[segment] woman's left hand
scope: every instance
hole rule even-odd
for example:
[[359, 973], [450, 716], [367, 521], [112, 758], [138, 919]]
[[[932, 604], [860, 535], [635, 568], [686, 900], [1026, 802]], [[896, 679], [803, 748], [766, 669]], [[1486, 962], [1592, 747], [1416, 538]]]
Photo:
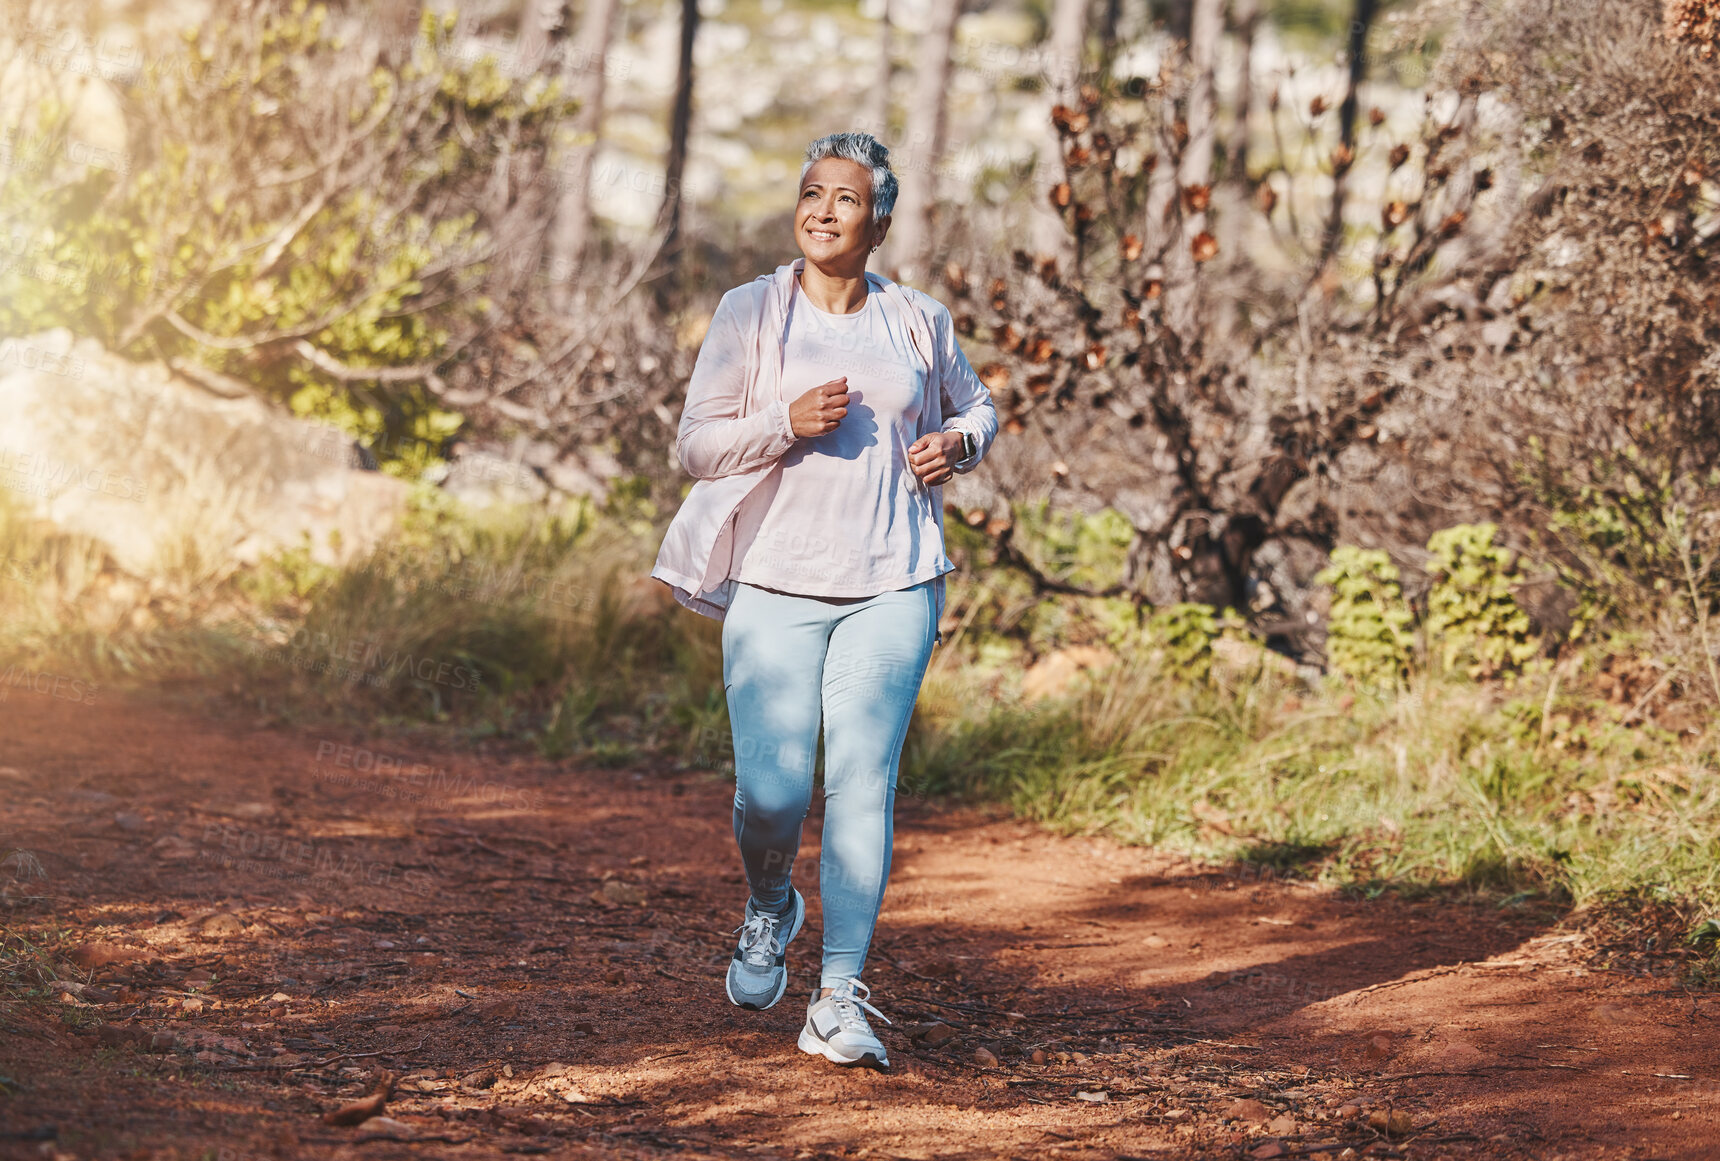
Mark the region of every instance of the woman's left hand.
[[946, 483], [953, 475], [953, 464], [959, 461], [963, 444], [960, 432], [933, 432], [918, 439], [907, 449], [910, 467], [918, 478], [928, 487]]

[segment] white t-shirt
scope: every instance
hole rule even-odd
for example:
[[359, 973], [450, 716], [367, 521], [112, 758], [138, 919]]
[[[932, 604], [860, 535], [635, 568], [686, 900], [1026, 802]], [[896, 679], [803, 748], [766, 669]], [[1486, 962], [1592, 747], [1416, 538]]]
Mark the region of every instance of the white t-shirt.
[[802, 595], [858, 598], [909, 587], [954, 569], [939, 540], [931, 490], [915, 476], [908, 462], [908, 447], [916, 437], [928, 378], [903, 321], [883, 309], [878, 292], [869, 292], [860, 311], [834, 316], [811, 305], [796, 280], [790, 307], [784, 354], [781, 397], [790, 403], [812, 388], [846, 374], [849, 397], [846, 414], [835, 430], [821, 436], [800, 439], [783, 455], [775, 495], [749, 515], [758, 524], [735, 577], [741, 582]]

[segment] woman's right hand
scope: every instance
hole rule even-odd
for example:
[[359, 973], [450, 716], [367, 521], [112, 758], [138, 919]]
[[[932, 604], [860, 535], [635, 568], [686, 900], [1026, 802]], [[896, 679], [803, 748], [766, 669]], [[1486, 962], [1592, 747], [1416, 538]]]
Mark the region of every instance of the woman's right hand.
[[789, 411], [790, 425], [796, 437], [805, 438], [820, 436], [834, 430], [846, 414], [848, 398], [845, 375], [810, 389], [790, 404]]

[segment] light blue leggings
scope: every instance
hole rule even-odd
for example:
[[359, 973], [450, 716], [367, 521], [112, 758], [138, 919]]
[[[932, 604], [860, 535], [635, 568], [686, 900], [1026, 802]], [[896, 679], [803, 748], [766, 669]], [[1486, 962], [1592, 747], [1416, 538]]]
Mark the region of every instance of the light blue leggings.
[[834, 987], [863, 970], [889, 873], [898, 764], [910, 718], [936, 637], [934, 580], [851, 603], [833, 603], [738, 583], [722, 625], [724, 678], [734, 743], [736, 778], [733, 821], [755, 909], [784, 913], [792, 901], [790, 879], [812, 793], [815, 755], [823, 710], [825, 812], [819, 882], [824, 924], [821, 987]]

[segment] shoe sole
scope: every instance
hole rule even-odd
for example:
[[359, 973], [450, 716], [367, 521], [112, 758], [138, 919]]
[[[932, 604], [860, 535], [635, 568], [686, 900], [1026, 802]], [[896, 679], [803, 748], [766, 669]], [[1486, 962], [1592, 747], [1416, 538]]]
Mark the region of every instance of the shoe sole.
[[[733, 988], [734, 965], [735, 961], [731, 960], [725, 979], [725, 993], [732, 1003], [746, 1010], [761, 1011], [773, 1007], [787, 991], [787, 971], [783, 971], [780, 983], [775, 993], [767, 1003], [760, 1004], [750, 1001], [744, 1001], [736, 997]], [[795, 922], [783, 942], [784, 954], [788, 945], [802, 928], [805, 916], [804, 900], [800, 899]]]
[[808, 1054], [821, 1056], [833, 1063], [845, 1067], [866, 1066], [888, 1071], [889, 1065], [887, 1054], [881, 1056], [871, 1052], [866, 1052], [854, 1058], [844, 1057], [830, 1045], [803, 1027], [798, 1040], [798, 1047]]

